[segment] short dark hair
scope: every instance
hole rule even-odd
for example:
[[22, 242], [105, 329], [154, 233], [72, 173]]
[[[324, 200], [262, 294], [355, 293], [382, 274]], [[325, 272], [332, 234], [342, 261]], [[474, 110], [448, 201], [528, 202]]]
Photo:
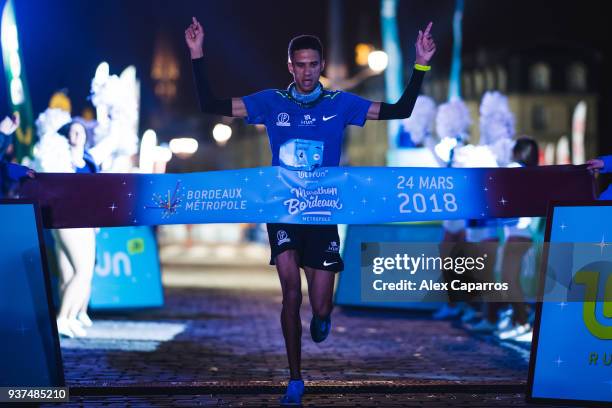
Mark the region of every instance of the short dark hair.
[[288, 51], [288, 57], [290, 62], [294, 52], [300, 50], [306, 49], [310, 49], [314, 50], [318, 52], [321, 59], [323, 59], [323, 48], [320, 40], [317, 36], [311, 35], [302, 35], [295, 37], [289, 42]]
[[518, 139], [517, 138], [513, 151], [514, 160], [522, 164], [527, 167], [537, 166], [539, 161], [539, 150], [537, 142], [531, 138], [527, 137], [522, 137]]

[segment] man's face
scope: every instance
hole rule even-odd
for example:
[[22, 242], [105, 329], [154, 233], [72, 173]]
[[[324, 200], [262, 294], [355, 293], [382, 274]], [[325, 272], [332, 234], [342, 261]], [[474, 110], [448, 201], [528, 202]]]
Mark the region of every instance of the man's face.
[[321, 73], [324, 69], [325, 61], [321, 59], [318, 51], [311, 49], [302, 49], [293, 52], [292, 60], [288, 64], [289, 71], [293, 76], [298, 92], [303, 93], [309, 93], [317, 86]]

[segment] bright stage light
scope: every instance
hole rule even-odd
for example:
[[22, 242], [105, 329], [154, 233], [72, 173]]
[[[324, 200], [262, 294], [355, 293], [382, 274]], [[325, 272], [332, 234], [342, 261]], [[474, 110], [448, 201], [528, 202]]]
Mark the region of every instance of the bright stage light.
[[232, 134], [232, 130], [230, 126], [224, 124], [218, 123], [213, 129], [213, 137], [218, 144], [222, 146], [230, 139]]
[[157, 139], [156, 132], [148, 128], [143, 134], [140, 146], [139, 165], [140, 171], [144, 173], [153, 173], [154, 161], [154, 150], [157, 144]]
[[369, 68], [376, 72], [380, 72], [384, 71], [387, 67], [388, 63], [388, 55], [383, 51], [377, 50], [379, 51], [372, 51], [368, 56], [368, 62]]
[[11, 80], [10, 87], [10, 94], [13, 105], [21, 105], [25, 100], [23, 85], [21, 78], [16, 77]]
[[143, 134], [143, 144], [147, 143], [148, 144], [152, 143], [154, 145], [158, 144], [157, 143], [157, 138], [156, 133], [155, 131], [151, 129], [147, 129]]
[[1, 33], [2, 40], [2, 44], [3, 48], [9, 52], [16, 52], [19, 50], [19, 46], [17, 29], [15, 24], [7, 21], [6, 26], [2, 28], [2, 35]]
[[9, 66], [12, 73], [14, 77], [20, 77], [21, 75], [21, 63], [18, 52], [12, 52], [9, 56]]
[[153, 149], [153, 156], [154, 162], [161, 162], [165, 163], [171, 160], [172, 156], [172, 152], [171, 151], [168, 147], [164, 145], [159, 145], [161, 146], [155, 146]]
[[175, 138], [170, 141], [169, 145], [171, 152], [182, 158], [186, 158], [190, 156], [196, 152], [198, 148], [198, 140], [191, 138]]

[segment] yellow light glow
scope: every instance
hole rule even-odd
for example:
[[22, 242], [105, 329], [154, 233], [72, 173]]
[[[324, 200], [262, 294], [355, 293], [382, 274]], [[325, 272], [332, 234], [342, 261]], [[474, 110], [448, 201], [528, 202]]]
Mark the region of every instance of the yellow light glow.
[[355, 46], [355, 61], [357, 65], [362, 66], [368, 66], [368, 57], [371, 52], [374, 51], [374, 47], [370, 44], [360, 43]]

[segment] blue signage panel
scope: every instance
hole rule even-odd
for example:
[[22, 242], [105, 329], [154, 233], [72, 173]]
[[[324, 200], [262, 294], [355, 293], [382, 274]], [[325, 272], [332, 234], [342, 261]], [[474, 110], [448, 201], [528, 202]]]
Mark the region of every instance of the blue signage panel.
[[63, 386], [64, 381], [53, 305], [50, 301], [50, 283], [42, 248], [41, 224], [34, 204], [30, 202], [0, 200], [0, 289], [0, 387], [35, 386]]
[[163, 294], [157, 246], [152, 227], [119, 227], [117, 228], [100, 228], [96, 236], [96, 264], [92, 287], [92, 296], [90, 302], [91, 310], [158, 307], [163, 306]]
[[343, 258], [346, 269], [340, 274], [334, 300], [337, 305], [347, 306], [422, 309], [434, 309], [440, 306], [439, 302], [425, 301], [403, 302], [383, 301], [385, 302], [365, 301], [362, 297], [362, 279], [361, 274], [362, 244], [368, 242], [440, 242], [443, 236], [443, 230], [440, 222], [387, 224], [377, 225], [348, 225], [343, 250]]
[[538, 311], [530, 366], [529, 399], [535, 401], [552, 401], [612, 403], [612, 202], [600, 202], [588, 205], [564, 204], [554, 207], [549, 215], [546, 238], [550, 243], [542, 283], [554, 281], [567, 289], [567, 301], [559, 301], [558, 292], [546, 290]]

